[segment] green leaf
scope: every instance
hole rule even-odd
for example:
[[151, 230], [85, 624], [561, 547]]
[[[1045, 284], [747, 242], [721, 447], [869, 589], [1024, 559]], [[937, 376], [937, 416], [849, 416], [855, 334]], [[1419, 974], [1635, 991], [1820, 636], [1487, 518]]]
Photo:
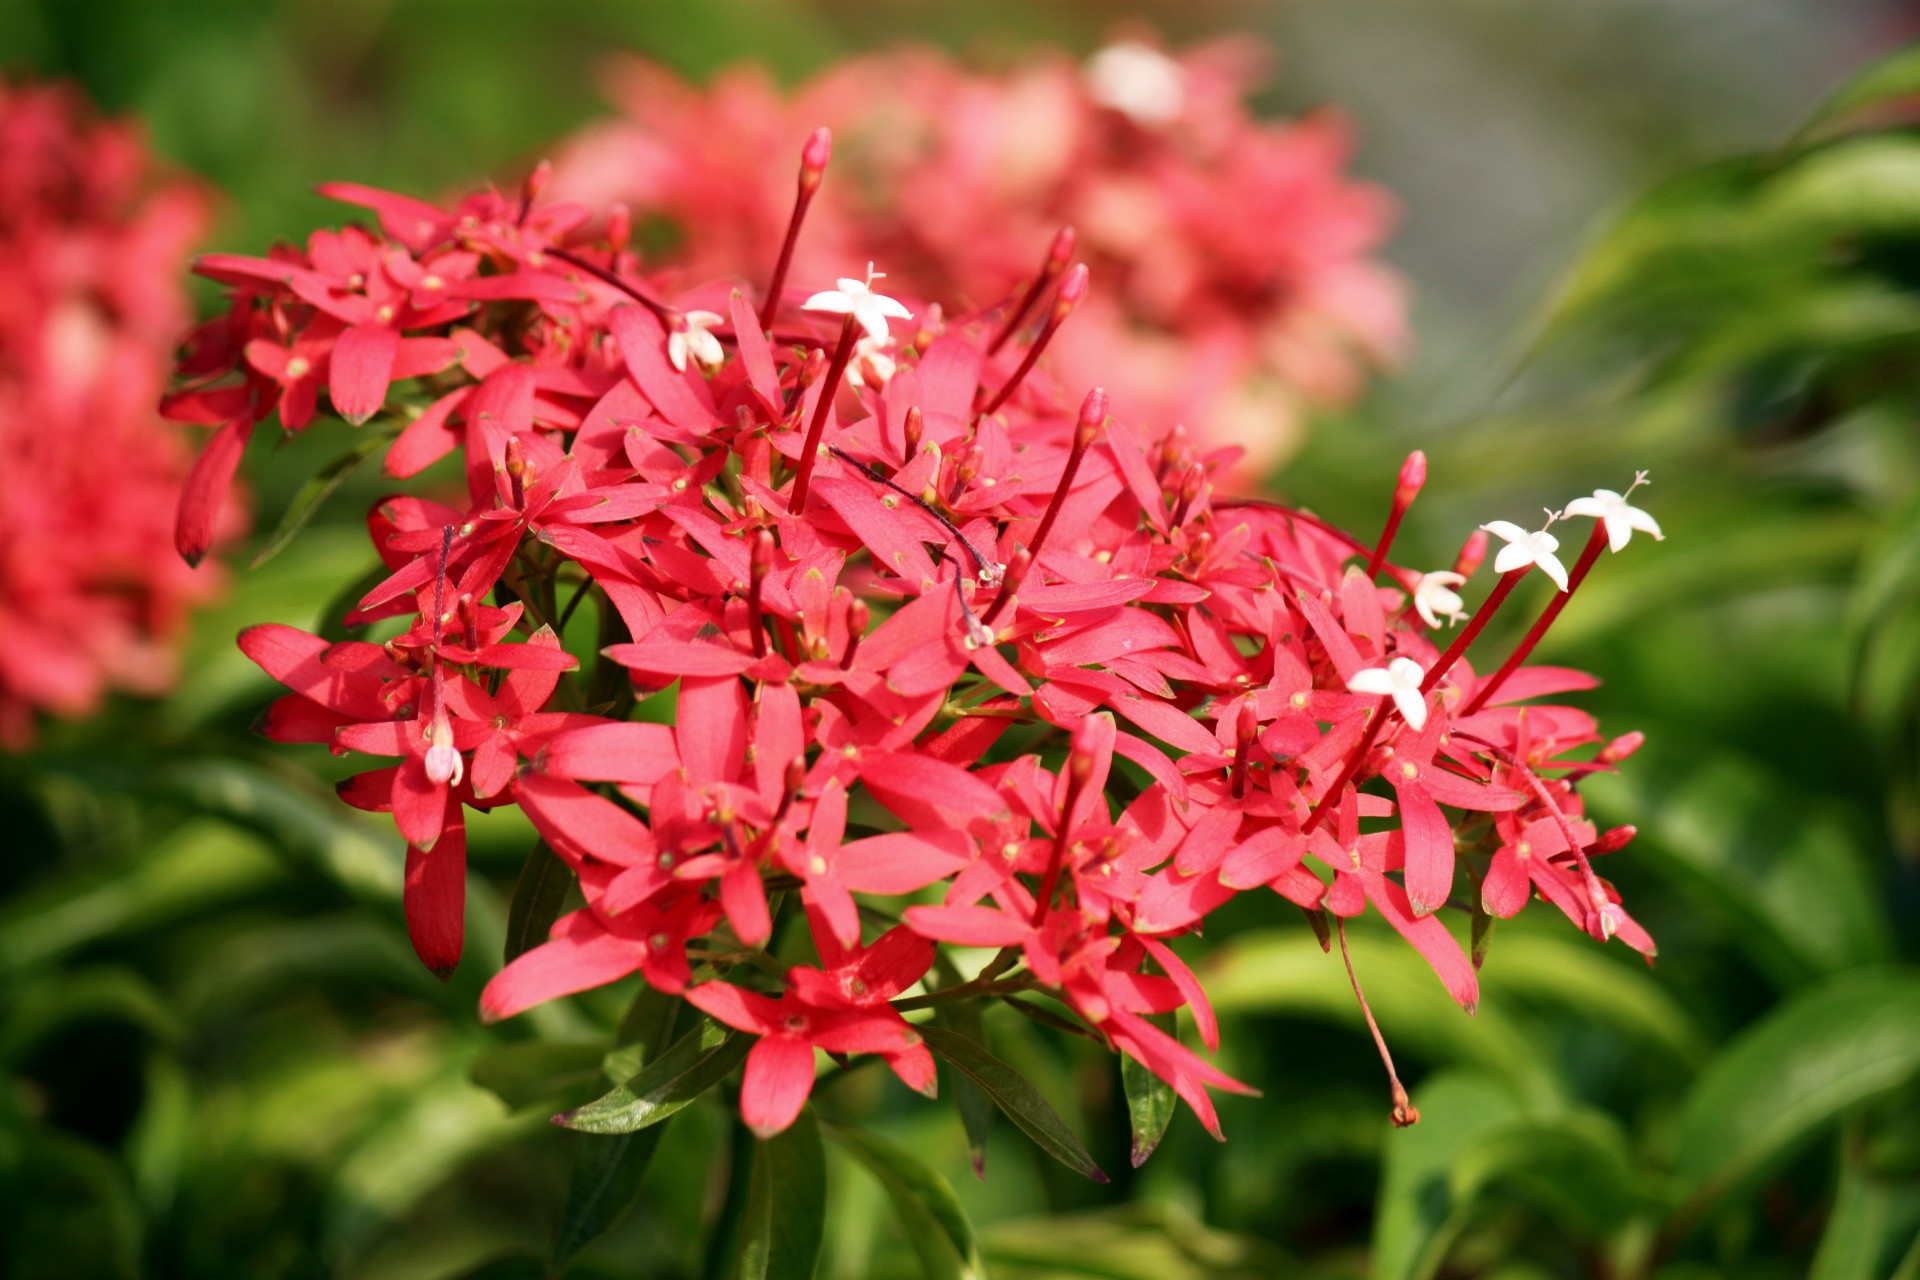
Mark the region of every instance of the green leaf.
[[534, 844], [522, 866], [509, 907], [503, 961], [510, 963], [525, 952], [545, 942], [554, 921], [558, 918], [573, 880], [570, 869], [551, 849], [543, 839]]
[[1809, 1274], [1809, 1280], [1881, 1280], [1894, 1270], [1902, 1249], [1911, 1245], [1920, 1250], [1920, 1178], [1887, 1178], [1871, 1168], [1860, 1132], [1849, 1134], [1834, 1205]]
[[582, 1132], [604, 1134], [630, 1133], [661, 1122], [721, 1082], [745, 1059], [753, 1041], [705, 1018], [700, 1025], [682, 1037], [639, 1074], [588, 1105], [552, 1117], [555, 1124]]
[[549, 1275], [559, 1277], [581, 1250], [624, 1217], [635, 1204], [665, 1128], [662, 1123], [636, 1132], [611, 1135], [583, 1134], [570, 1179], [567, 1199], [553, 1248]]
[[498, 1096], [509, 1108], [517, 1110], [539, 1103], [550, 1103], [571, 1092], [601, 1082], [604, 1047], [600, 1042], [558, 1041], [522, 1041], [491, 1048], [476, 1058], [469, 1072], [474, 1083]]
[[751, 1172], [740, 1255], [740, 1280], [811, 1280], [819, 1258], [824, 1232], [826, 1206], [825, 1163], [820, 1131], [810, 1106], [786, 1130], [756, 1144]]
[[[961, 1075], [950, 1079], [950, 1094], [958, 1111], [968, 1143], [971, 1160], [976, 1177], [984, 1180], [986, 1145], [991, 1131], [994, 1108], [987, 1096], [971, 1079]], [[938, 1008], [934, 1016], [940, 1024], [984, 1047], [988, 1042], [979, 1002], [970, 1000], [952, 1003]]]
[[1723, 1195], [1767, 1169], [1856, 1104], [1920, 1076], [1920, 972], [1897, 970], [1845, 975], [1799, 993], [1739, 1036], [1699, 1077], [1682, 1107], [1674, 1134], [1677, 1182], [1685, 1200], [1675, 1219], [1682, 1230]]
[[975, 1230], [948, 1181], [903, 1149], [871, 1133], [833, 1125], [825, 1133], [855, 1157], [875, 1176], [892, 1202], [907, 1240], [915, 1252], [927, 1280], [974, 1280], [985, 1275]]
[[1511, 1124], [1481, 1136], [1455, 1158], [1450, 1173], [1450, 1191], [1457, 1205], [1470, 1205], [1495, 1186], [1541, 1209], [1575, 1236], [1590, 1240], [1603, 1238], [1624, 1225], [1643, 1201], [1638, 1175], [1625, 1138], [1617, 1124], [1601, 1113], [1584, 1111]]
[[1373, 1280], [1422, 1280], [1435, 1274], [1464, 1221], [1464, 1206], [1457, 1200], [1450, 1176], [1456, 1158], [1477, 1139], [1508, 1124], [1520, 1116], [1511, 1090], [1496, 1079], [1462, 1073], [1444, 1073], [1427, 1079], [1414, 1094], [1422, 1118], [1417, 1125], [1389, 1134], [1373, 1238]]
[[367, 431], [353, 447], [308, 479], [291, 499], [277, 527], [250, 562], [249, 567], [256, 570], [282, 551], [309, 522], [325, 500], [333, 494], [368, 457], [391, 442], [398, 434], [397, 430]]
[[1089, 1153], [1030, 1081], [969, 1038], [937, 1026], [923, 1025], [918, 1029], [929, 1047], [982, 1089], [1009, 1119], [1047, 1153], [1096, 1182], [1105, 1183], [1110, 1179], [1092, 1159]]
[[[1141, 1167], [1159, 1144], [1175, 1110], [1175, 1095], [1173, 1087], [1128, 1054], [1121, 1056], [1121, 1074], [1129, 1111], [1131, 1134], [1131, 1163], [1136, 1168]], [[1175, 1030], [1175, 1014], [1146, 1015], [1148, 1020], [1171, 1036]]]

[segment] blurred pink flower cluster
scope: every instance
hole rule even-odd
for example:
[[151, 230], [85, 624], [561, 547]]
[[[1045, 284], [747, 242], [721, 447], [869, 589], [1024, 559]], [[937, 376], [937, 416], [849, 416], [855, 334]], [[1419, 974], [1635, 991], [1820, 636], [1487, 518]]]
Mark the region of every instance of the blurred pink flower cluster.
[[193, 572], [172, 553], [172, 509], [188, 460], [187, 444], [161, 422], [155, 406], [172, 368], [172, 345], [190, 317], [181, 279], [188, 249], [205, 229], [209, 203], [202, 189], [158, 170], [133, 126], [95, 120], [77, 94], [63, 88], [0, 86], [0, 454], [7, 462], [0, 474], [0, 746], [19, 749], [33, 739], [37, 713], [76, 717], [94, 710], [111, 688], [152, 695], [170, 685], [186, 611], [217, 588], [215, 571]]
[[836, 138], [838, 175], [814, 207], [795, 270], [812, 280], [876, 258], [900, 290], [968, 310], [994, 305], [1032, 276], [1038, 252], [1065, 226], [1100, 286], [1051, 353], [1066, 384], [1104, 383], [1118, 412], [1138, 420], [1183, 425], [1207, 446], [1239, 445], [1247, 454], [1223, 479], [1253, 483], [1292, 451], [1306, 414], [1351, 401], [1372, 369], [1392, 363], [1406, 348], [1402, 287], [1372, 256], [1394, 220], [1390, 198], [1346, 173], [1354, 142], [1349, 124], [1329, 110], [1291, 121], [1260, 121], [1244, 105], [1265, 61], [1258, 45], [1236, 38], [1171, 55], [1138, 40], [1113, 44], [1083, 63], [1042, 54], [992, 74], [974, 73], [935, 51], [913, 48], [848, 59], [787, 94], [755, 66], [729, 70], [703, 89], [643, 61], [621, 63], [611, 81], [624, 118], [587, 128], [555, 156], [554, 193], [601, 208], [623, 200], [640, 229], [663, 232], [659, 261], [689, 281], [753, 271], [786, 224], [785, 192], [768, 177], [785, 169], [793, 139], [824, 123]]

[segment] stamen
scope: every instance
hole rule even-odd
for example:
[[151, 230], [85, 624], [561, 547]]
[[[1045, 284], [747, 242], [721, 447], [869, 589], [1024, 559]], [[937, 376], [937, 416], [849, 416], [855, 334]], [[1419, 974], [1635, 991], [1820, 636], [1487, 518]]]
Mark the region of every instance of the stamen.
[[976, 410], [979, 415], [993, 414], [1014, 393], [1038, 360], [1055, 334], [1080, 300], [1084, 298], [1088, 288], [1088, 272], [1085, 264], [1076, 264], [1065, 276], [1060, 285], [1048, 320], [1014, 372], [996, 394]]
[[839, 665], [842, 670], [852, 670], [860, 645], [870, 623], [870, 609], [864, 600], [854, 597], [848, 604], [846, 614], [846, 625], [848, 633], [848, 643]]
[[1244, 798], [1250, 757], [1258, 729], [1258, 711], [1253, 699], [1244, 699], [1240, 706], [1236, 728], [1236, 740], [1235, 755], [1231, 772], [1231, 795], [1236, 800]]
[[1089, 392], [1080, 409], [1071, 449], [1059, 481], [1034, 536], [1026, 548], [1030, 555], [1037, 557], [1059, 515], [1085, 454], [1108, 418], [1109, 397], [1103, 388], [1097, 387]]
[[1093, 762], [1091, 753], [1083, 749], [1080, 734], [1076, 734], [1067, 764], [1068, 784], [1060, 820], [1030, 924], [1037, 928], [1043, 920], [1057, 887], [1065, 851], [1070, 839], [1072, 817], [1080, 796], [1091, 776]]
[[831, 132], [824, 126], [813, 131], [803, 149], [795, 203], [779, 255], [759, 317], [762, 329], [771, 330], [792, 259], [800, 229], [813, 198], [820, 185], [831, 154]]
[[763, 583], [772, 563], [774, 539], [770, 531], [762, 527], [754, 533], [750, 556], [750, 574], [747, 601], [748, 623], [753, 653], [756, 658], [765, 657], [767, 649], [762, 606]]
[[1540, 616], [1494, 675], [1481, 686], [1461, 710], [1460, 715], [1471, 715], [1482, 707], [1528, 657], [1564, 609], [1607, 545], [1608, 531], [1604, 521], [1596, 520], [1587, 543], [1569, 574], [1567, 590], [1554, 594]]
[[1417, 1123], [1420, 1118], [1419, 1112], [1411, 1103], [1406, 1090], [1397, 1076], [1391, 1054], [1365, 996], [1351, 960], [1343, 919], [1335, 919], [1342, 956], [1354, 993], [1362, 1011], [1390, 1081], [1392, 1101], [1391, 1119], [1395, 1127], [1404, 1128]]
[[1423, 451], [1415, 450], [1409, 455], [1400, 471], [1389, 515], [1380, 538], [1373, 551], [1366, 570], [1369, 580], [1376, 576], [1396, 536], [1405, 513], [1426, 482], [1427, 464]]
[[1057, 232], [1042, 268], [987, 349], [988, 356], [995, 354], [1018, 328], [1046, 288], [1064, 271], [1074, 252], [1077, 238], [1073, 226], [1065, 225]]
[[1033, 561], [1032, 553], [1026, 548], [1018, 548], [1009, 560], [999, 591], [980, 619], [990, 626], [1000, 613], [1013, 599], [1031, 568]]
[[826, 419], [832, 412], [833, 402], [855, 344], [858, 324], [854, 315], [849, 313], [843, 322], [841, 332], [828, 369], [803, 446], [789, 503], [789, 513], [797, 517], [804, 513], [811, 474], [814, 468]]

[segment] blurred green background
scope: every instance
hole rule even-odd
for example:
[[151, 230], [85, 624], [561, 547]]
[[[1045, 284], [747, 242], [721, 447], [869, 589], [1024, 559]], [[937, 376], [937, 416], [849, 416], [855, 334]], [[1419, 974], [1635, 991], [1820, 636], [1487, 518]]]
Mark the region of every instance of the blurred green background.
[[[1411, 563], [1443, 563], [1465, 529], [1654, 471], [1646, 501], [1670, 536], [1603, 564], [1540, 655], [1605, 675], [1589, 702], [1610, 730], [1645, 729], [1649, 747], [1590, 796], [1603, 822], [1635, 821], [1643, 836], [1608, 869], [1663, 948], [1655, 971], [1532, 913], [1494, 937], [1479, 1017], [1466, 1019], [1405, 949], [1361, 929], [1355, 955], [1425, 1120], [1391, 1132], [1378, 1067], [1339, 970], [1301, 925], [1242, 902], [1209, 937], [1206, 975], [1227, 1023], [1223, 1065], [1267, 1096], [1224, 1100], [1225, 1148], [1182, 1115], [1145, 1169], [1128, 1172], [1126, 1111], [1113, 1062], [1014, 1019], [991, 1021], [996, 1050], [1037, 1080], [1117, 1182], [1080, 1183], [1002, 1125], [976, 1182], [955, 1116], [857, 1072], [823, 1090], [823, 1113], [865, 1119], [946, 1177], [978, 1232], [979, 1262], [993, 1276], [1800, 1277], [1915, 1280], [1920, 1256], [1920, 402], [1920, 141], [1907, 125], [1920, 71], [1908, 58], [1856, 92], [1878, 115], [1818, 105], [1912, 28], [1905, 6], [1833, 0], [1322, 0], [1164, 5], [596, 0], [8, 0], [0, 5], [0, 63], [9, 73], [76, 77], [104, 108], [144, 118], [158, 151], [227, 193], [213, 246], [250, 253], [343, 215], [309, 192], [331, 178], [433, 194], [490, 174], [516, 176], [555, 138], [601, 111], [593, 70], [607, 53], [633, 49], [695, 75], [751, 57], [791, 80], [845, 52], [916, 37], [993, 59], [1043, 41], [1090, 51], [1125, 17], [1150, 22], [1176, 44], [1228, 29], [1265, 35], [1281, 52], [1266, 108], [1342, 103], [1365, 139], [1358, 168], [1397, 193], [1405, 220], [1387, 255], [1411, 280], [1419, 357], [1354, 414], [1321, 424], [1276, 485], [1330, 517], [1370, 531], [1404, 450], [1426, 448], [1433, 477], [1401, 545]], [[400, 851], [390, 830], [353, 821], [315, 780], [338, 763], [252, 741], [245, 730], [270, 690], [230, 643], [239, 625], [273, 619], [309, 627], [368, 564], [357, 516], [378, 485], [355, 480], [293, 548], [202, 621], [179, 695], [50, 732], [34, 756], [0, 761], [0, 1275], [539, 1276], [585, 1138], [545, 1123], [557, 1103], [592, 1095], [625, 988], [483, 1029], [474, 1012], [529, 832], [505, 817], [476, 821], [468, 962], [444, 989], [409, 954], [398, 906]], [[676, 1116], [632, 1214], [578, 1257], [576, 1276], [711, 1276], [701, 1245], [728, 1139], [717, 1105]], [[825, 1278], [964, 1273], [971, 1260], [916, 1254], [883, 1186], [833, 1149]], [[341, 447], [321, 429], [288, 449], [261, 439], [248, 469], [266, 511]]]

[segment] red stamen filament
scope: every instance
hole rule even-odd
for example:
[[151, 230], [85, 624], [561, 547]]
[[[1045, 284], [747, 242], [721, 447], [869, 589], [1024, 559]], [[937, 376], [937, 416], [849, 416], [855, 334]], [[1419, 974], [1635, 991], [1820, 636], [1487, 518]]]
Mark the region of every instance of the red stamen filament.
[[1091, 776], [1092, 758], [1076, 750], [1069, 757], [1067, 791], [1062, 810], [1060, 828], [1056, 835], [1030, 924], [1037, 928], [1043, 920], [1057, 887], [1066, 847], [1069, 842], [1072, 820], [1081, 793]]
[[1528, 657], [1558, 617], [1595, 563], [1600, 553], [1607, 543], [1607, 532], [1604, 522], [1596, 521], [1587, 544], [1569, 574], [1567, 590], [1555, 594], [1539, 617], [1512, 653], [1488, 681], [1481, 685], [1459, 714], [1470, 715], [1482, 707]]
[[983, 416], [997, 411], [1016, 390], [1037, 362], [1051, 340], [1087, 289], [1087, 272], [1084, 264], [1076, 264], [1062, 283], [1047, 321], [1019, 365], [1003, 386], [977, 412]]
[[1016, 307], [1010, 312], [1001, 329], [987, 348], [988, 356], [995, 354], [1018, 328], [1044, 291], [1064, 270], [1074, 251], [1076, 234], [1072, 226], [1064, 226], [1057, 234], [1049, 249], [1047, 259]]
[[763, 331], [771, 329], [794, 253], [799, 232], [815, 193], [819, 187], [824, 173], [830, 141], [830, 133], [823, 127], [815, 131], [804, 148], [795, 201], [782, 245], [758, 319]]
[[1390, 1052], [1365, 996], [1350, 957], [1343, 919], [1335, 918], [1343, 960], [1353, 989], [1389, 1078], [1392, 1092], [1392, 1122], [1397, 1127], [1406, 1127], [1419, 1122], [1419, 1112], [1411, 1103], [1406, 1090], [1397, 1076]]
[[850, 313], [843, 322], [840, 335], [829, 366], [803, 446], [789, 504], [789, 514], [797, 516], [804, 513], [811, 473], [817, 460], [821, 436], [856, 341], [857, 322]]

